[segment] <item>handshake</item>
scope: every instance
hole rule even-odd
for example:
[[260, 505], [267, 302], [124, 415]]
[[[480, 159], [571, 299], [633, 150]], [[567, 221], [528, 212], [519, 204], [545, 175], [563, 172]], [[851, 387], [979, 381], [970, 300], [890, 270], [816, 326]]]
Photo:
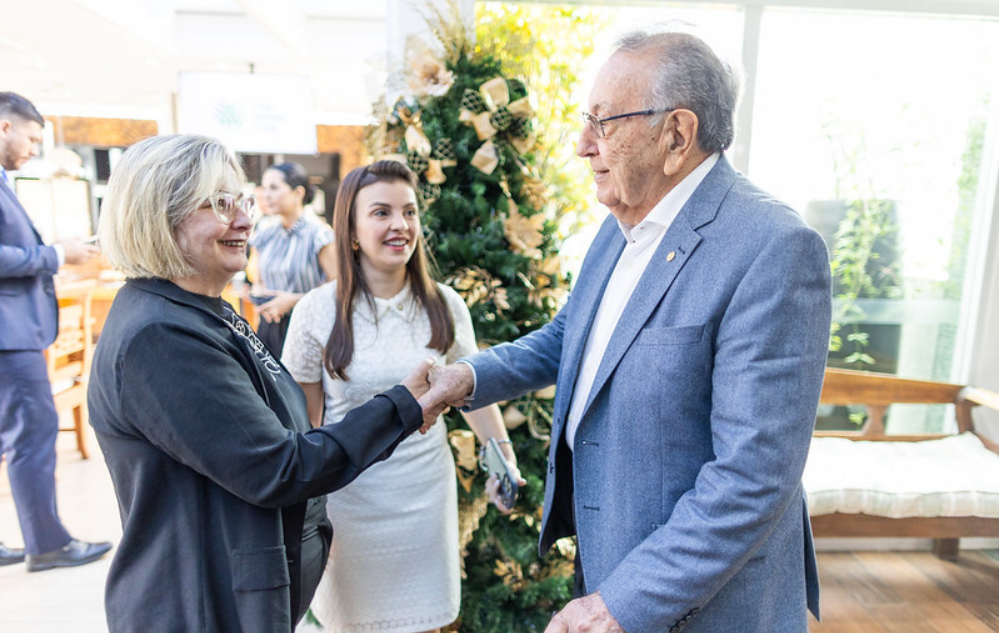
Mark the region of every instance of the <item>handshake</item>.
[[470, 396], [474, 387], [474, 375], [470, 366], [464, 363], [458, 363], [448, 366], [438, 366], [433, 358], [427, 358], [415, 367], [406, 378], [400, 382], [406, 387], [422, 407], [424, 424], [420, 429], [420, 434], [425, 434], [433, 425], [438, 417], [452, 407], [463, 407]]

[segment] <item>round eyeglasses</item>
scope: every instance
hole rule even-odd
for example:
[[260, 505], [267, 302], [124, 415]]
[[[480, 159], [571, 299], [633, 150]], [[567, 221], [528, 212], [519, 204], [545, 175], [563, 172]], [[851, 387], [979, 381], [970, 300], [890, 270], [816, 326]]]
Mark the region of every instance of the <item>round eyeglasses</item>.
[[604, 123], [609, 121], [638, 116], [644, 116], [662, 113], [666, 113], [675, 110], [674, 108], [666, 108], [664, 109], [650, 109], [632, 112], [601, 118], [599, 118], [587, 112], [581, 112], [581, 117], [586, 124], [595, 131], [599, 138], [604, 138], [606, 134]]
[[218, 220], [225, 224], [231, 224], [236, 218], [238, 213], [241, 209], [253, 223], [255, 222], [259, 213], [259, 209], [254, 196], [238, 196], [228, 193], [218, 193], [208, 199], [201, 208], [211, 207]]

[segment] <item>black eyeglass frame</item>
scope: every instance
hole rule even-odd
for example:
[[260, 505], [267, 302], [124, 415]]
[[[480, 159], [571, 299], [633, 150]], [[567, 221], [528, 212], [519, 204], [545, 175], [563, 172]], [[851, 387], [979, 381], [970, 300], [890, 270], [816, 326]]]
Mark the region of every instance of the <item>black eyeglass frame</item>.
[[672, 112], [678, 108], [667, 108], [663, 109], [650, 109], [609, 116], [601, 119], [587, 112], [580, 112], [581, 116], [584, 122], [592, 128], [597, 134], [599, 138], [604, 138], [606, 134], [603, 123], [610, 121], [637, 116], [646, 116], [655, 114]]

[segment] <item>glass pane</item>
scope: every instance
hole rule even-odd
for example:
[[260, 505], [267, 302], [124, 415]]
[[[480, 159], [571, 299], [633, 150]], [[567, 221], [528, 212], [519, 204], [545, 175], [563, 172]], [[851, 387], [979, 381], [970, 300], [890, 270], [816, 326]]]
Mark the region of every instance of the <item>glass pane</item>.
[[[960, 310], [969, 233], [975, 208], [982, 147], [999, 53], [999, 22], [846, 12], [769, 10], [763, 16], [749, 171], [752, 178], [803, 213], [807, 221], [824, 235], [832, 252], [839, 348], [830, 355], [830, 365], [895, 373], [909, 377], [950, 380]], [[894, 433], [940, 428], [941, 411], [915, 408], [893, 412]]]

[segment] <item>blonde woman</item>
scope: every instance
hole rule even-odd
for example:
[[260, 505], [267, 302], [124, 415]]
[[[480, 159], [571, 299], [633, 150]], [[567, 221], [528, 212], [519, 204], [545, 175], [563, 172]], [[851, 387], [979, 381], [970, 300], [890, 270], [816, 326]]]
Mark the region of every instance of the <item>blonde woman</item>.
[[291, 633], [308, 606], [321, 575], [332, 532], [321, 495], [347, 484], [373, 462], [386, 458], [408, 433], [423, 427], [425, 413], [414, 397], [424, 394], [429, 363], [422, 361], [401, 381], [363, 404], [336, 426], [310, 429], [305, 399], [299, 386], [220, 295], [232, 276], [246, 267], [246, 240], [252, 226], [253, 202], [242, 195], [244, 174], [233, 154], [215, 139], [186, 135], [149, 138], [129, 147], [112, 173], [102, 209], [100, 239], [105, 255], [128, 276], [110, 310], [95, 352], [88, 394], [90, 418], [109, 469], [119, 503], [123, 534], [107, 577], [105, 607], [110, 632], [183, 631]]

